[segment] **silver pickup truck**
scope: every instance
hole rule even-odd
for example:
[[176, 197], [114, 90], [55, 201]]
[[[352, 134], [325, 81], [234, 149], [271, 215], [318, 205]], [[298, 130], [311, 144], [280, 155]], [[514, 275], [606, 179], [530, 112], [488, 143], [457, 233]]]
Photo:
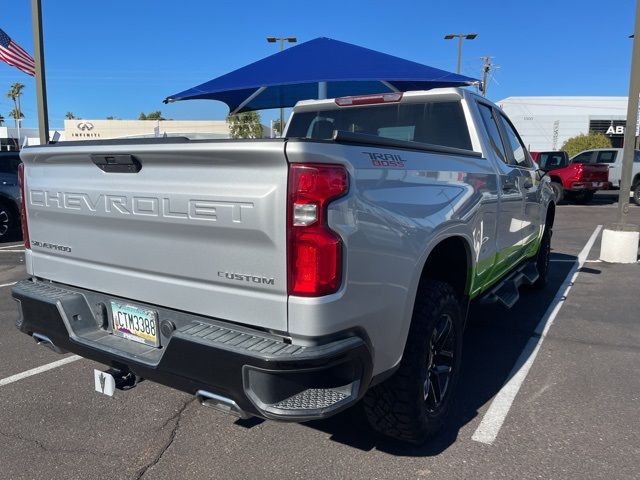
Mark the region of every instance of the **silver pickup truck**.
[[70, 351], [105, 364], [118, 387], [128, 389], [144, 378], [194, 394], [205, 404], [244, 417], [256, 416], [287, 421], [303, 421], [331, 416], [362, 399], [373, 429], [396, 439], [420, 444], [440, 428], [448, 414], [460, 369], [464, 326], [470, 300], [514, 305], [521, 285], [545, 286], [555, 208], [547, 179], [538, 172], [511, 123], [495, 105], [467, 90], [450, 88], [428, 91], [373, 95], [304, 102], [296, 105], [284, 139], [194, 141], [186, 139], [160, 139], [75, 142], [25, 149], [20, 177], [24, 204], [27, 279], [14, 286], [13, 296], [19, 305], [18, 329], [58, 352]]

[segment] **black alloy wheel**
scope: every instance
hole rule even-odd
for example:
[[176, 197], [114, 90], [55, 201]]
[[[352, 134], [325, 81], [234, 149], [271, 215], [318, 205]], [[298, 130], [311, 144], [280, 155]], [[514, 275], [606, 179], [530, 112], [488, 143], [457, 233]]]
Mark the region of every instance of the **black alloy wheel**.
[[432, 413], [436, 411], [444, 402], [449, 391], [448, 389], [454, 364], [455, 348], [455, 326], [450, 315], [445, 313], [441, 315], [440, 319], [436, 324], [430, 340], [426, 375], [423, 386], [423, 392], [427, 410]]

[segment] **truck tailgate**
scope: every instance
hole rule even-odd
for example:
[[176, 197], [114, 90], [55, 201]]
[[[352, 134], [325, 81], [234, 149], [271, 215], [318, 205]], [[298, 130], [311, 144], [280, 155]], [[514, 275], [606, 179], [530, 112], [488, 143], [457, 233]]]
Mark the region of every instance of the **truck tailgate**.
[[583, 164], [582, 179], [585, 181], [608, 182], [609, 169], [607, 164]]
[[[283, 141], [222, 141], [148, 144], [57, 146], [29, 148], [22, 152], [25, 169], [28, 223], [32, 247], [27, 253], [27, 270], [32, 275], [129, 299], [283, 332], [287, 330], [286, 253], [286, 206], [287, 168]], [[142, 166], [138, 173], [106, 173], [94, 163], [116, 155], [131, 158]]]

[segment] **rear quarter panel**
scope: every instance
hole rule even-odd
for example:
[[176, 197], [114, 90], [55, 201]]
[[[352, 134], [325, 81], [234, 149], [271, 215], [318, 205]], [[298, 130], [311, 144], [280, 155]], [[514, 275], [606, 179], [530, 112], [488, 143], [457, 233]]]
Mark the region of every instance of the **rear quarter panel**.
[[[384, 372], [397, 364], [401, 357], [410, 323], [417, 288], [423, 266], [432, 248], [448, 236], [460, 236], [468, 243], [474, 265], [494, 255], [495, 245], [482, 239], [495, 239], [497, 191], [495, 172], [487, 159], [394, 149], [315, 142], [293, 141], [288, 143], [286, 152], [289, 162], [310, 162], [343, 164], [350, 171], [349, 195], [329, 205], [329, 225], [344, 239], [343, 280], [341, 289], [335, 294], [317, 299], [296, 297], [289, 297], [289, 333], [299, 339], [317, 337], [348, 329], [366, 332], [375, 355], [374, 374]], [[377, 165], [372, 161], [372, 154], [395, 155], [397, 163], [392, 167]]]

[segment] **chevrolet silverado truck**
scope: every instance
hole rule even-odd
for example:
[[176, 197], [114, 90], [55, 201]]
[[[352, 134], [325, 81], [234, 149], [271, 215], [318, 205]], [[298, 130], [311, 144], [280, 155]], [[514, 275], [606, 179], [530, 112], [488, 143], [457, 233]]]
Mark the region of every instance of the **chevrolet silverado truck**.
[[520, 285], [545, 286], [555, 208], [548, 179], [537, 170], [512, 124], [497, 106], [465, 89], [444, 88], [427, 91], [383, 94], [301, 102], [294, 109], [284, 138], [248, 140], [131, 139], [64, 143], [23, 149], [21, 177], [27, 278], [12, 289], [19, 306], [18, 329], [58, 352], [72, 352], [107, 365], [117, 387], [128, 389], [144, 378], [194, 394], [203, 404], [240, 416], [299, 422], [329, 417], [361, 400], [373, 429], [401, 441], [421, 443], [438, 430], [449, 413], [460, 371], [464, 327], [470, 300], [514, 305]]
[[[611, 188], [616, 189], [620, 188], [622, 174], [623, 148], [607, 148], [605, 149], [599, 149], [583, 151], [572, 158], [571, 162], [576, 162], [584, 164], [591, 164], [595, 163], [604, 164], [609, 168], [609, 183]], [[640, 151], [635, 149], [632, 170], [631, 194], [636, 204], [640, 206]]]
[[567, 151], [550, 151], [548, 152], [531, 152], [531, 156], [541, 170], [545, 171], [551, 181], [551, 187], [554, 193], [554, 200], [556, 204], [563, 200], [571, 200], [576, 203], [585, 204], [591, 202], [597, 190], [604, 190], [609, 188], [609, 168], [605, 164], [575, 161], [570, 160]]

